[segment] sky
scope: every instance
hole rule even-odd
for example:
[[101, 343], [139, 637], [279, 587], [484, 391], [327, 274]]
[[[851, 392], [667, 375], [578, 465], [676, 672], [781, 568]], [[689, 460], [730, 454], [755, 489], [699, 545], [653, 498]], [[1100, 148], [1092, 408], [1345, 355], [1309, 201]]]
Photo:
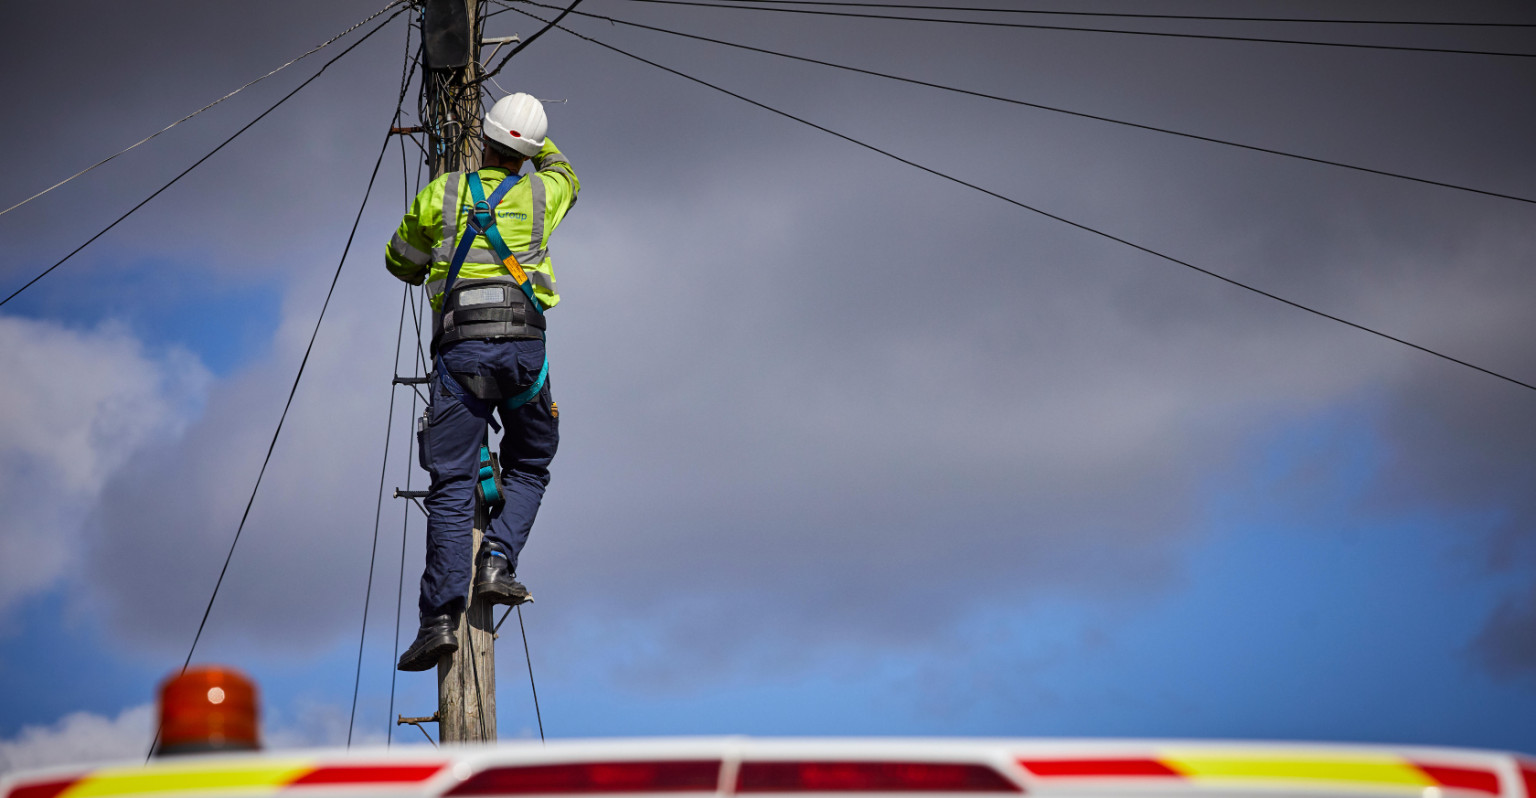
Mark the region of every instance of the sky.
[[[1536, 390], [1313, 315], [909, 165], [556, 30], [510, 61], [490, 94], [524, 90], [546, 100], [551, 134], [583, 179], [583, 195], [552, 241], [563, 301], [550, 317], [551, 385], [562, 412], [562, 449], [519, 575], [538, 599], [522, 613], [540, 705], [536, 716], [514, 617], [499, 642], [497, 722], [505, 738], [695, 734], [1146, 737], [1352, 741], [1536, 750]], [[268, 745], [425, 742], [390, 716], [432, 714], [435, 679], [391, 670], [413, 627], [424, 531], [418, 512], [378, 493], [426, 479], [411, 463], [412, 393], [389, 386], [404, 295], [380, 256], [419, 178], [419, 152], [396, 136], [346, 249], [398, 98], [410, 14], [399, 17], [188, 175], [0, 309], [0, 767], [141, 756], [152, 734], [154, 689], [186, 659], [338, 264], [343, 268], [273, 455], [192, 660], [239, 667], [258, 681]], [[1536, 383], [1536, 206], [1520, 201], [1376, 175], [881, 79], [572, 15], [571, 29], [1025, 205], [1525, 383]], [[938, 24], [590, 0], [579, 11], [1050, 106], [1536, 200], [1536, 63], [1529, 58]], [[0, 54], [9, 107], [0, 207], [12, 205], [270, 71], [378, 10], [385, 0], [82, 3], [10, 5], [18, 40]], [[367, 27], [0, 219], [0, 290], [14, 292], [247, 124], [372, 27]], [[1532, 30], [1028, 17], [1046, 24], [1533, 53]], [[1156, 1], [1074, 3], [1073, 10], [1536, 23], [1528, 3]], [[531, 34], [540, 24], [509, 10], [489, 18], [486, 35]]]

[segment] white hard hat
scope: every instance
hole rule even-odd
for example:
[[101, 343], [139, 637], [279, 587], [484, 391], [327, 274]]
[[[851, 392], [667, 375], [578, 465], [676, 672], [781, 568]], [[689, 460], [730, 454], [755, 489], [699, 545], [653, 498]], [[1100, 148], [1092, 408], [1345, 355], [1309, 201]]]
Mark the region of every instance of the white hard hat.
[[548, 124], [545, 112], [539, 100], [527, 93], [515, 93], [498, 100], [485, 116], [483, 130], [486, 137], [529, 157], [536, 155], [544, 145]]

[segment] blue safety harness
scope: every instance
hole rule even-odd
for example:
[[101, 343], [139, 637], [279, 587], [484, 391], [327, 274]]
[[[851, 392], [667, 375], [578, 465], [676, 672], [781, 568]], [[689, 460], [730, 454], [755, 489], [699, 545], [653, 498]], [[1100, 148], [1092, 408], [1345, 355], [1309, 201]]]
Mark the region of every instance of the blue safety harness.
[[[545, 308], [534, 292], [533, 285], [516, 261], [515, 257], [498, 230], [494, 210], [514, 185], [521, 179], [521, 175], [508, 175], [487, 198], [478, 171], [466, 175], [474, 205], [470, 208], [465, 231], [457, 243], [444, 284], [443, 295], [446, 304], [462, 266], [476, 237], [484, 235], [533, 308], [542, 315]], [[480, 445], [476, 492], [486, 504], [500, 504], [503, 500], [499, 482], [499, 467], [487, 442]], [[524, 390], [500, 403], [503, 412], [509, 412], [529, 402], [541, 392], [547, 380], [549, 364], [547, 354], [534, 382]], [[467, 393], [446, 368], [440, 353], [434, 353], [434, 365], [443, 384], [464, 402]], [[487, 419], [491, 426], [499, 431], [499, 425], [492, 416]]]
[[[507, 176], [487, 198], [478, 172], [466, 174], [473, 203], [466, 221], [467, 230], [457, 244], [444, 285], [443, 295], [446, 302], [475, 238], [484, 235], [535, 311], [542, 315], [545, 307], [535, 294], [532, 282], [522, 270], [497, 228], [494, 210], [521, 176]], [[534, 382], [526, 390], [502, 401], [501, 406], [506, 410], [512, 410], [525, 404], [539, 394], [547, 379], [548, 361], [547, 355]], [[439, 368], [446, 375], [440, 356], [435, 356]]]

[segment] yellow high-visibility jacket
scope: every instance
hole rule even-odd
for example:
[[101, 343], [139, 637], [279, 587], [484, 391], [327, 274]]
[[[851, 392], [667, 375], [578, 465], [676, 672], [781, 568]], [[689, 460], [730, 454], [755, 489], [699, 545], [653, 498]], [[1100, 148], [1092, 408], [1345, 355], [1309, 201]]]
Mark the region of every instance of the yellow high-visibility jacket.
[[[533, 284], [535, 294], [547, 309], [560, 302], [548, 250], [548, 240], [577, 199], [580, 183], [570, 164], [547, 137], [543, 148], [532, 159], [536, 171], [515, 184], [495, 209], [498, 230]], [[473, 204], [465, 173], [453, 172], [435, 178], [417, 195], [388, 246], [385, 261], [389, 271], [402, 280], [417, 286], [426, 281], [432, 307], [441, 309], [443, 290], [458, 238], [465, 233]], [[459, 279], [481, 279], [509, 275], [485, 237], [477, 235], [459, 273]], [[478, 171], [487, 196], [511, 173], [505, 168], [487, 167]]]

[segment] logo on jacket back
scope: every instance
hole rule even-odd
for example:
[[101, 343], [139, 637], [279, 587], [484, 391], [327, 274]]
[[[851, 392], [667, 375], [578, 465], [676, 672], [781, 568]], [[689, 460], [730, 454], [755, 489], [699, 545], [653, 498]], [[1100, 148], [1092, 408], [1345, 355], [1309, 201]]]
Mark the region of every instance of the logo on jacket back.
[[[513, 219], [520, 222], [527, 221], [528, 215], [523, 212], [508, 210], [498, 208], [495, 213], [499, 220]], [[465, 205], [461, 211], [466, 215], [471, 215], [475, 212], [473, 206]]]

